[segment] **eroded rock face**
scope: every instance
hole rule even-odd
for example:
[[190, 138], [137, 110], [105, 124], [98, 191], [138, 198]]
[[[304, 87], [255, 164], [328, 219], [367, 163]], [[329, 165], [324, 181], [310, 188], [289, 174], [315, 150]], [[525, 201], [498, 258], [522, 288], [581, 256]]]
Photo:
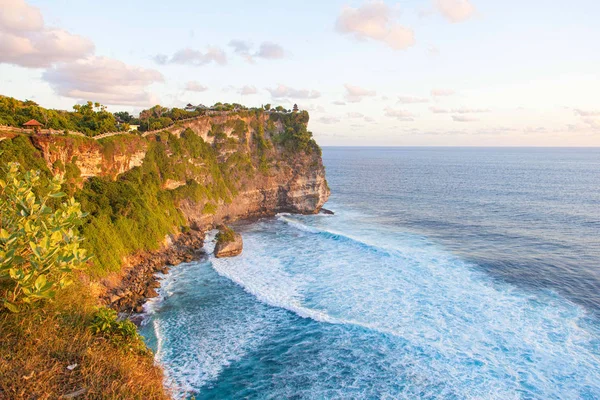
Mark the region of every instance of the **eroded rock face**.
[[[328, 198], [330, 193], [325, 177], [325, 172], [320, 155], [315, 151], [308, 155], [303, 152], [287, 153], [281, 148], [273, 148], [270, 155], [271, 165], [267, 174], [254, 172], [240, 178], [236, 194], [229, 203], [221, 201], [213, 205], [214, 212], [206, 213], [205, 207], [209, 201], [180, 200], [179, 206], [189, 225], [204, 230], [222, 223], [240, 219], [274, 215], [280, 212], [287, 212], [308, 214], [317, 213]], [[56, 165], [74, 163], [81, 172], [81, 181], [94, 176], [115, 178], [135, 167], [142, 165], [152, 137], [144, 138], [132, 135], [99, 140], [69, 136], [41, 135], [32, 139], [51, 169], [58, 173]], [[179, 135], [187, 128], [191, 129], [207, 143], [212, 143], [215, 137], [208, 134], [214, 124], [224, 126], [224, 132], [228, 139], [235, 139], [238, 143], [237, 149], [221, 149], [217, 159], [224, 163], [232, 153], [239, 152], [252, 156], [256, 151], [254, 143], [256, 134], [255, 124], [267, 125], [270, 117], [263, 115], [259, 117], [207, 116], [169, 128], [172, 134]], [[235, 119], [243, 120], [247, 127], [246, 132], [238, 138], [227, 124]], [[276, 121], [264, 134], [268, 141], [285, 130], [280, 120]], [[163, 189], [174, 190], [186, 184], [184, 180], [166, 179], [163, 183]], [[209, 172], [189, 177], [200, 185], [209, 184], [211, 178]], [[190, 160], [191, 164], [202, 167], [202, 160]]]
[[191, 226], [196, 226], [201, 229], [241, 219], [271, 216], [281, 212], [308, 214], [313, 214], [318, 212], [329, 197], [330, 191], [325, 178], [325, 171], [319, 155], [298, 155], [293, 163], [281, 165], [278, 171], [270, 176], [257, 176], [244, 180], [244, 186], [230, 204], [219, 203], [215, 213], [209, 215], [202, 212], [204, 204], [188, 200], [181, 201], [180, 208]]
[[73, 163], [78, 167], [81, 177], [85, 179], [96, 176], [113, 178], [142, 164], [147, 152], [148, 142], [141, 138], [133, 135], [121, 136], [110, 139], [114, 143], [106, 145], [91, 138], [83, 138], [75, 136], [40, 135], [32, 137], [33, 143], [41, 152], [50, 170], [56, 173], [61, 172], [57, 167], [59, 161], [63, 166], [69, 163]]
[[156, 289], [161, 286], [156, 280], [156, 273], [165, 273], [169, 272], [169, 267], [200, 258], [204, 255], [202, 248], [204, 240], [204, 233], [195, 231], [190, 231], [177, 237], [161, 250], [137, 255], [134, 259], [130, 260], [130, 266], [126, 268], [117, 285], [113, 286], [105, 282], [107, 291], [103, 298], [104, 302], [120, 312], [131, 313], [141, 313], [143, 310], [142, 306], [146, 299], [158, 296]]
[[238, 233], [234, 232], [234, 237], [233, 241], [225, 242], [217, 242], [214, 251], [214, 255], [218, 258], [232, 257], [237, 256], [242, 253], [243, 249], [243, 243], [242, 236]]

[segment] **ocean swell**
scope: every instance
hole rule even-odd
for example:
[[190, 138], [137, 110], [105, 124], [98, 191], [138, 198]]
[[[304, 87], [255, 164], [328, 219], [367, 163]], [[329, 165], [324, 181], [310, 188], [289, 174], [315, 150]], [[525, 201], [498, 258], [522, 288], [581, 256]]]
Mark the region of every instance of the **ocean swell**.
[[598, 347], [600, 335], [582, 308], [548, 291], [528, 293], [509, 285], [492, 281], [477, 269], [420, 238], [407, 242], [400, 239], [394, 249], [388, 237], [385, 248], [372, 244], [377, 238], [364, 239], [355, 231], [349, 234], [304, 222], [284, 215], [271, 223], [264, 222], [250, 229], [244, 236], [246, 249], [244, 255], [236, 259], [212, 260], [214, 269], [266, 304], [288, 310], [303, 318], [309, 318], [322, 323], [354, 326], [405, 341], [415, 353], [414, 362], [429, 360], [426, 368], [435, 376], [443, 377], [465, 395], [482, 392], [491, 397], [495, 389], [507, 395], [523, 391], [534, 397], [553, 398], [559, 388], [563, 397], [578, 398], [587, 393], [600, 394], [600, 360]]

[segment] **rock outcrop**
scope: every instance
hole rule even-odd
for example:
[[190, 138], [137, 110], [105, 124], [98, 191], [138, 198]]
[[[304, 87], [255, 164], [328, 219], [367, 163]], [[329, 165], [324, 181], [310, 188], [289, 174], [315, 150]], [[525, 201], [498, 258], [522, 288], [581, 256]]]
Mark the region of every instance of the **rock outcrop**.
[[225, 227], [220, 229], [219, 235], [217, 235], [217, 242], [214, 251], [214, 255], [218, 258], [233, 257], [237, 256], [241, 254], [243, 250], [243, 242], [242, 237], [239, 233], [235, 232], [229, 228]]

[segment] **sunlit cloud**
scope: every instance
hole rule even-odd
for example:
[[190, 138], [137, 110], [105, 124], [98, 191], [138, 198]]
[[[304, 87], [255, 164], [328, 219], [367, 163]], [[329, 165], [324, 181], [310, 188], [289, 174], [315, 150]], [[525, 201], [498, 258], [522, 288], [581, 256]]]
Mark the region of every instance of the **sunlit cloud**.
[[401, 121], [405, 121], [409, 122], [414, 120], [415, 115], [412, 113], [406, 110], [397, 110], [390, 108], [386, 108], [385, 111], [385, 116], [395, 118]]
[[360, 40], [370, 39], [382, 42], [395, 50], [405, 49], [415, 44], [414, 31], [401, 25], [397, 22], [392, 9], [382, 1], [371, 1], [358, 8], [353, 8], [346, 5], [343, 9], [337, 20], [336, 27], [336, 31], [340, 33], [352, 35], [355, 39]]
[[208, 87], [205, 86], [196, 81], [188, 81], [186, 84], [185, 89], [186, 91], [201, 92], [208, 90]]
[[437, 114], [444, 114], [449, 113], [449, 110], [447, 109], [442, 108], [438, 107], [430, 107], [429, 109], [432, 113]]
[[600, 111], [596, 110], [590, 110], [574, 109], [575, 114], [582, 117], [593, 117], [600, 116]]
[[398, 103], [401, 104], [409, 104], [428, 103], [430, 100], [427, 98], [422, 98], [407, 96], [399, 96], [398, 99]]
[[44, 22], [43, 17], [39, 9], [26, 3], [22, 0], [0, 0], [0, 63], [12, 64], [25, 67], [36, 68], [44, 68], [60, 62], [71, 62], [93, 54], [95, 47], [91, 41], [85, 38], [57, 28], [47, 27]]
[[461, 22], [466, 20], [470, 18], [474, 15], [476, 10], [472, 3], [468, 0], [436, 0], [435, 4], [439, 12], [449, 21], [453, 23]]
[[345, 96], [346, 101], [353, 103], [361, 102], [365, 97], [371, 97], [376, 96], [376, 91], [363, 88], [355, 86], [349, 84], [345, 84], [346, 93]]
[[227, 55], [223, 50], [217, 47], [208, 47], [205, 52], [189, 48], [185, 48], [177, 51], [170, 57], [163, 54], [156, 55], [154, 59], [157, 63], [162, 65], [169, 64], [175, 64], [197, 66], [203, 66], [212, 63], [223, 65], [227, 64]]
[[155, 70], [131, 66], [115, 59], [104, 57], [90, 57], [90, 58], [71, 63], [61, 64], [47, 70], [43, 75], [43, 79], [48, 82], [59, 95], [85, 101], [90, 100], [101, 102], [105, 104], [118, 105], [147, 106], [157, 102], [147, 91], [148, 86], [154, 83], [164, 81], [163, 75]]
[[322, 95], [317, 90], [300, 89], [296, 89], [280, 84], [275, 88], [270, 88], [266, 89], [271, 93], [271, 96], [275, 99], [287, 98], [296, 99], [313, 99], [318, 98]]
[[328, 116], [323, 116], [325, 117], [320, 117], [317, 121], [324, 124], [335, 124], [340, 122], [340, 119], [336, 117]]
[[483, 109], [459, 108], [455, 108], [457, 109], [452, 109], [452, 113], [462, 114], [481, 113], [486, 113], [492, 111], [488, 109]]
[[242, 95], [253, 95], [258, 93], [258, 89], [256, 87], [247, 85], [245, 86], [244, 86], [238, 90], [238, 93]]
[[432, 97], [441, 97], [452, 96], [456, 94], [457, 93], [453, 90], [449, 89], [432, 89], [430, 93]]
[[282, 59], [286, 57], [286, 52], [283, 47], [278, 44], [271, 42], [264, 42], [259, 46], [258, 50], [254, 50], [254, 46], [249, 42], [241, 40], [231, 40], [229, 46], [233, 48], [234, 53], [242, 57], [250, 63], [254, 63], [256, 58], [271, 60]]
[[350, 118], [354, 119], [355, 118], [364, 118], [364, 114], [363, 114], [359, 112], [349, 112], [348, 114], [347, 112], [347, 117]]
[[453, 115], [452, 117], [453, 121], [458, 122], [474, 122], [478, 121], [478, 119], [473, 117], [462, 115]]

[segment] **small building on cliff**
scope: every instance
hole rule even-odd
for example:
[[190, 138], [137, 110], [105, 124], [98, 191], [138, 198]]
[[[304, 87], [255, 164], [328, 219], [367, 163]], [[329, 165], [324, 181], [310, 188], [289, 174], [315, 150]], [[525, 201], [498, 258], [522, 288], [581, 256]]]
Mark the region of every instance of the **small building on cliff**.
[[23, 127], [26, 129], [32, 130], [36, 133], [39, 133], [42, 126], [43, 126], [41, 123], [34, 119], [32, 119], [23, 124]]

